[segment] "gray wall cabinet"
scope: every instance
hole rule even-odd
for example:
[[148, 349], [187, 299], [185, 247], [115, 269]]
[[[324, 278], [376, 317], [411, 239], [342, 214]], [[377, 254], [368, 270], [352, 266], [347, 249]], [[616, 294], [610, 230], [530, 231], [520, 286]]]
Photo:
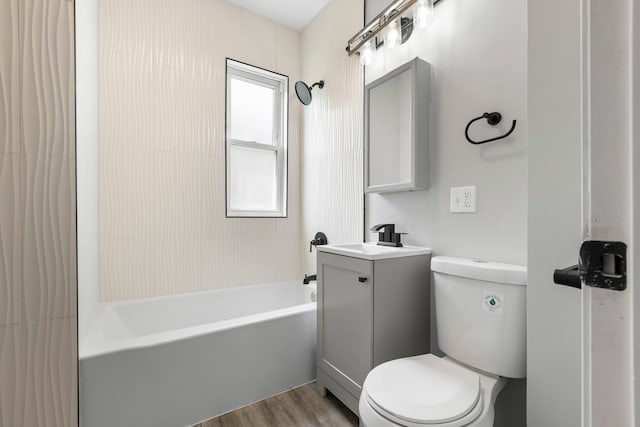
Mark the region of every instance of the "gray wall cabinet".
[[364, 93], [365, 110], [364, 119], [364, 176], [366, 193], [380, 193], [425, 190], [429, 187], [430, 104], [430, 64], [417, 57], [366, 85]]
[[429, 352], [430, 330], [429, 318], [430, 282], [430, 255], [420, 255], [370, 261], [352, 257], [319, 252], [318, 256], [317, 389], [324, 396], [328, 390], [358, 415], [358, 402], [366, 376], [373, 367], [390, 360]]

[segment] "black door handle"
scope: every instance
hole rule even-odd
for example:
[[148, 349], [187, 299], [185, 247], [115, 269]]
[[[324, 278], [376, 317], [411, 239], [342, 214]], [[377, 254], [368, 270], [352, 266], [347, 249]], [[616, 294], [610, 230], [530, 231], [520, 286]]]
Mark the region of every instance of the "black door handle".
[[588, 286], [608, 289], [613, 290], [622, 291], [626, 289], [626, 252], [627, 246], [624, 242], [608, 241], [584, 241], [580, 249], [580, 263], [583, 275], [584, 283]]
[[584, 241], [581, 246], [579, 256], [580, 264], [560, 269], [554, 270], [554, 283], [581, 289], [583, 281], [586, 286], [622, 291], [626, 289], [626, 252], [627, 246], [624, 242], [608, 241]]
[[359, 276], [361, 277], [358, 277], [358, 281], [361, 283], [363, 283], [367, 281], [367, 277], [363, 276]]
[[580, 276], [580, 269], [579, 265], [572, 265], [574, 266], [567, 267], [563, 269], [555, 269], [553, 278], [555, 283], [561, 285], [582, 289], [582, 284]]

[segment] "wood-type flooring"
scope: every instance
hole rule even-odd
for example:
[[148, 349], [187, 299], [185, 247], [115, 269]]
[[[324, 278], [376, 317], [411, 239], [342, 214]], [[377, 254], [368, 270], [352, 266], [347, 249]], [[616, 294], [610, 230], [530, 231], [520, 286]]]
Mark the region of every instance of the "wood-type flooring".
[[208, 420], [194, 426], [195, 427], [309, 427], [314, 426], [347, 427], [358, 426], [358, 418], [334, 396], [329, 393], [323, 398], [317, 391], [314, 383], [310, 383], [255, 403]]

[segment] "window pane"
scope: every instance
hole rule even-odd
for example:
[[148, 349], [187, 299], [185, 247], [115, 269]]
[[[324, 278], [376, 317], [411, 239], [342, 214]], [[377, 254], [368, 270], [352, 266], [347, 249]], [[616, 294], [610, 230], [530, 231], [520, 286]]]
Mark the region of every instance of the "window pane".
[[230, 174], [229, 191], [230, 191], [229, 208], [233, 210], [269, 211], [278, 210], [277, 197], [277, 177], [276, 170], [277, 160], [275, 151], [256, 149], [229, 145]]
[[230, 113], [229, 134], [230, 138], [239, 140], [256, 142], [266, 144], [273, 144], [274, 106], [274, 102], [275, 92], [274, 88], [269, 88], [233, 77], [230, 77]]

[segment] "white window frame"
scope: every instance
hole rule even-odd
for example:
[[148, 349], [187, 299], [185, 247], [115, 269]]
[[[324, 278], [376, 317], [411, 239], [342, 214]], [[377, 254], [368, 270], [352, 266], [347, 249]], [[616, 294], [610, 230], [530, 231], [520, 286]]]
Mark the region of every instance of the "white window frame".
[[[272, 217], [287, 218], [287, 180], [288, 156], [287, 152], [288, 140], [288, 76], [280, 74], [227, 58], [226, 63], [226, 111], [225, 115], [226, 121], [225, 125], [226, 171], [226, 217]], [[276, 152], [277, 196], [277, 210], [239, 210], [230, 208], [230, 172], [232, 166], [230, 160], [230, 146], [236, 146]], [[229, 120], [231, 96], [230, 91], [230, 82], [231, 78], [239, 79], [274, 89], [276, 94], [274, 98], [274, 126], [273, 145], [230, 138]]]

